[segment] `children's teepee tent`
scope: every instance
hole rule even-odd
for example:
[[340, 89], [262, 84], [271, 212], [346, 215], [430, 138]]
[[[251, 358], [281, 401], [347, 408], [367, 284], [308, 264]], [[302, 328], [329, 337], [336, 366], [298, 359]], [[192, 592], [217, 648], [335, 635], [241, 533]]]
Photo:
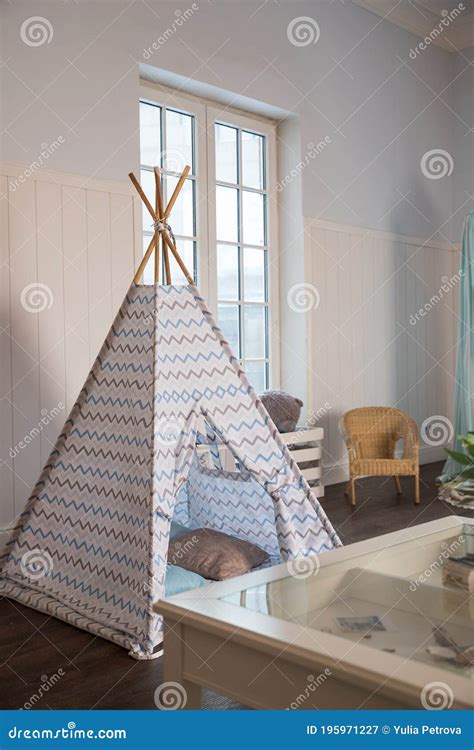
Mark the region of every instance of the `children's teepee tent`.
[[[208, 527], [252, 542], [263, 548], [274, 562], [322, 552], [341, 543], [221, 333], [177, 253], [168, 217], [187, 174], [185, 170], [166, 209], [161, 204], [159, 171], [155, 169], [157, 198], [154, 210], [132, 174], [131, 178], [154, 219], [155, 233], [134, 280], [1, 560], [0, 593], [127, 647], [135, 658], [151, 658], [161, 639], [161, 618], [153, 613], [152, 605], [163, 593], [170, 527], [172, 519], [193, 528]], [[170, 286], [168, 248], [188, 280], [188, 286]], [[155, 253], [155, 285], [138, 284], [151, 253]], [[219, 444], [224, 444], [235, 458], [235, 471], [223, 470], [219, 464]], [[161, 237], [167, 285], [158, 285], [159, 243]], [[203, 465], [199, 447], [207, 442], [215, 464]]]

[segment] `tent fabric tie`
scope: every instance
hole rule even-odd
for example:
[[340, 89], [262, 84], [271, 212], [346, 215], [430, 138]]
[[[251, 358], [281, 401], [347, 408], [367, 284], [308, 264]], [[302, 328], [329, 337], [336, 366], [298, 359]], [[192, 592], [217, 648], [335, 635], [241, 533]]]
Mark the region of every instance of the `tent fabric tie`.
[[175, 248], [176, 246], [176, 241], [175, 236], [171, 227], [168, 223], [160, 219], [158, 219], [153, 222], [154, 232], [166, 232], [170, 238]]

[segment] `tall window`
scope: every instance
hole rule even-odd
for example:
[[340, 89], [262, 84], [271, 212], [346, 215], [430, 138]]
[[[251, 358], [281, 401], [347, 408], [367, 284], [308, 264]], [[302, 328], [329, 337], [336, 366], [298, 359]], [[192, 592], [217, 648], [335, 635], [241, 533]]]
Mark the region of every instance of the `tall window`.
[[[172, 213], [172, 225], [183, 260], [206, 296], [231, 347], [243, 366], [257, 391], [278, 383], [278, 341], [270, 335], [271, 322], [278, 315], [275, 201], [270, 201], [270, 186], [275, 180], [275, 134], [273, 123], [224, 109], [195, 98], [179, 97], [170, 91], [144, 84], [140, 104], [141, 182], [149, 199], [154, 200], [154, 165], [162, 169], [162, 188], [165, 202], [170, 197], [182, 170], [187, 163], [192, 169]], [[145, 209], [143, 215], [144, 250], [148, 245], [153, 234], [151, 219]], [[184, 280], [177, 265], [172, 259], [172, 282], [180, 283]], [[149, 263], [144, 276], [145, 283], [153, 283], [153, 264]]]
[[226, 123], [215, 122], [216, 223], [218, 314], [219, 323], [234, 352], [242, 362], [251, 382], [257, 390], [263, 390], [268, 385], [268, 327], [267, 256], [267, 218], [266, 197], [265, 136]]

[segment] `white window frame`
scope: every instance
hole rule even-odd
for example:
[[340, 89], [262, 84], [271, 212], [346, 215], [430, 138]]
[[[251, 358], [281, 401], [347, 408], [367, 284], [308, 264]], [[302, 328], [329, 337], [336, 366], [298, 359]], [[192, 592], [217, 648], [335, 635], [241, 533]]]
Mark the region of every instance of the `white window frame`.
[[215, 102], [188, 94], [181, 93], [157, 84], [143, 81], [140, 86], [140, 99], [154, 104], [173, 108], [194, 116], [196, 125], [195, 132], [196, 227], [197, 245], [197, 282], [217, 320], [217, 258], [216, 225], [215, 121], [236, 126], [264, 136], [266, 148], [265, 159], [266, 169], [267, 231], [268, 348], [269, 370], [269, 387], [280, 387], [280, 338], [278, 222], [276, 184], [276, 124], [271, 120], [226, 106], [220, 106]]
[[[143, 81], [140, 87], [140, 101], [148, 101], [159, 106], [173, 108], [194, 116], [196, 122], [194, 147], [195, 169], [194, 175], [196, 195], [196, 222], [195, 235], [197, 239], [197, 283], [204, 293], [207, 287], [208, 265], [208, 220], [206, 203], [207, 195], [207, 151], [205, 130], [202, 126], [206, 118], [206, 107], [198, 101], [177, 95], [170, 89]], [[192, 275], [194, 269], [187, 269]]]
[[[276, 209], [277, 205], [275, 188], [276, 182], [276, 127], [273, 122], [238, 112], [227, 107], [207, 106], [208, 156], [208, 199], [209, 211], [213, 214], [209, 222], [209, 241], [210, 265], [215, 271], [210, 282], [210, 297], [217, 309], [217, 247], [215, 205], [216, 201], [215, 192], [216, 180], [215, 157], [215, 122], [236, 127], [264, 136], [266, 151], [264, 155], [266, 172], [266, 182], [264, 191], [267, 209], [266, 224], [268, 315], [268, 334], [269, 385], [276, 388], [279, 384], [279, 315], [278, 292], [279, 283], [278, 268], [278, 234]], [[243, 300], [238, 300], [240, 309]], [[239, 184], [237, 189], [241, 190], [243, 186]]]

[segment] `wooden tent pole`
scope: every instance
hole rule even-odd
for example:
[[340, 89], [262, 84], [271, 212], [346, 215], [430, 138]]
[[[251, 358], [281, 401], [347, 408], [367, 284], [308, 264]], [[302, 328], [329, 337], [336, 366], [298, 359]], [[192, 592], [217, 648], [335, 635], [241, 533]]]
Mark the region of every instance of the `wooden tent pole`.
[[151, 240], [146, 252], [142, 259], [138, 268], [135, 274], [133, 281], [135, 284], [138, 283], [143, 273], [147, 263], [154, 249], [155, 245], [155, 234]]
[[[166, 283], [171, 285], [171, 274], [168, 247], [175, 259], [189, 284], [194, 284], [193, 278], [188, 271], [167, 231], [156, 228], [153, 237], [134, 276], [134, 283], [138, 283], [153, 250], [155, 251], [154, 281], [158, 284], [159, 274], [159, 240], [161, 235], [166, 278]], [[133, 173], [129, 173], [129, 177], [154, 221], [160, 220], [165, 222], [169, 216], [190, 171], [190, 166], [185, 166], [166, 208], [163, 210], [161, 190], [160, 171], [158, 167], [154, 167], [155, 183], [155, 210], [151, 204]]]
[[155, 211], [158, 219], [163, 219], [163, 209], [161, 187], [160, 171], [159, 167], [155, 167], [154, 170], [155, 179], [156, 201]]
[[[161, 191], [161, 181], [159, 167], [154, 167], [155, 185], [155, 212], [158, 218], [162, 220], [163, 210]], [[154, 252], [154, 283], [159, 284], [159, 259], [160, 237], [160, 233], [155, 231], [154, 238], [155, 251]]]
[[163, 219], [166, 220], [171, 212], [173, 208], [179, 194], [183, 186], [187, 176], [189, 173], [191, 167], [187, 166], [184, 169], [182, 174], [169, 201], [164, 213]]
[[185, 277], [190, 284], [194, 284], [194, 281], [187, 269], [175, 247], [170, 239], [167, 234], [163, 233], [162, 237], [165, 243], [167, 244]]
[[[155, 232], [148, 247], [146, 252], [141, 261], [133, 279], [134, 283], [138, 283], [140, 280], [150, 256], [154, 249], [156, 250], [155, 240], [156, 236], [156, 232]], [[131, 181], [150, 214], [152, 218], [156, 221], [157, 217], [147, 197], [142, 189], [140, 184], [133, 173], [129, 173], [129, 177]]]
[[167, 235], [164, 231], [161, 236], [162, 240], [162, 247], [164, 260], [166, 284], [171, 285], [171, 273], [169, 257], [168, 248], [166, 242]]
[[133, 173], [129, 173], [129, 177], [135, 187], [141, 198], [148, 210], [153, 219], [156, 221], [157, 217], [147, 197], [142, 189], [140, 184], [135, 177]]
[[[170, 249], [185, 277], [189, 283], [193, 284], [194, 282], [171, 240], [166, 233], [163, 233], [163, 249], [166, 253], [165, 258], [165, 264], [167, 260], [169, 269], [169, 259], [167, 250]], [[165, 209], [163, 218], [166, 220], [171, 212], [180, 193], [187, 177], [190, 171], [190, 166], [186, 165], [181, 175], [170, 199]], [[171, 283], [170, 279], [167, 283]]]
[[154, 243], [154, 281], [155, 285], [159, 283], [159, 236], [155, 232]]
[[[165, 232], [161, 232], [161, 241], [164, 263], [165, 280], [167, 284], [171, 284], [171, 275], [168, 250], [164, 240]], [[160, 184], [159, 195], [157, 191], [157, 196], [159, 200], [160, 209], [159, 214], [160, 219], [165, 220], [164, 217], [161, 192], [161, 186]], [[159, 175], [159, 169], [155, 167], [155, 182], [158, 187], [158, 182], [156, 182], [160, 178], [156, 176]], [[159, 237], [156, 244], [159, 249]]]

